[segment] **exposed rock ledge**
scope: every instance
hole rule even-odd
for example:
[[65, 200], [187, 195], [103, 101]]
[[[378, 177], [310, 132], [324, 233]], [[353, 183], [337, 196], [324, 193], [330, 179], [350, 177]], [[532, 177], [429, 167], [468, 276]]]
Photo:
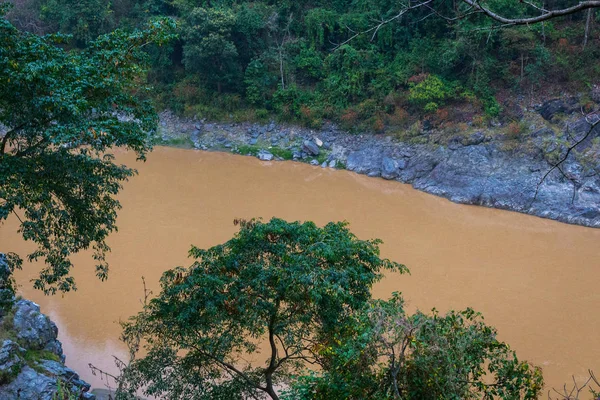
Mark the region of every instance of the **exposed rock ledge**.
[[[10, 311], [0, 311], [0, 334], [2, 339], [0, 350], [0, 400], [51, 400], [55, 399], [60, 388], [62, 394], [71, 393], [75, 398], [92, 400], [96, 397], [88, 392], [90, 385], [80, 379], [77, 373], [64, 365], [65, 359], [61, 343], [57, 339], [58, 330], [56, 325], [45, 315], [41, 313], [38, 305], [28, 300], [18, 298]], [[0, 268], [6, 268], [4, 255], [0, 252]]]
[[[567, 153], [567, 143], [576, 141], [586, 135], [590, 127], [590, 120], [574, 113], [573, 108], [563, 107], [563, 100], [552, 100], [539, 107], [537, 111], [528, 110], [522, 121], [527, 121], [527, 128], [514, 139], [507, 131], [507, 127], [494, 127], [479, 131], [471, 128], [467, 131], [453, 134], [426, 131], [418, 132], [412, 141], [404, 142], [392, 136], [347, 134], [332, 125], [318, 131], [272, 123], [263, 125], [251, 123], [213, 123], [178, 118], [167, 112], [162, 114], [159, 144], [172, 145], [253, 155], [264, 161], [291, 159], [325, 167], [344, 168], [362, 174], [412, 184], [416, 189], [447, 198], [454, 202], [510, 210], [588, 227], [600, 227], [600, 162], [599, 157], [600, 125], [572, 152], [561, 166], [546, 177], [536, 196], [536, 190], [544, 174]], [[562, 119], [556, 118], [556, 114], [563, 114]], [[592, 119], [600, 118], [600, 114], [595, 114]]]

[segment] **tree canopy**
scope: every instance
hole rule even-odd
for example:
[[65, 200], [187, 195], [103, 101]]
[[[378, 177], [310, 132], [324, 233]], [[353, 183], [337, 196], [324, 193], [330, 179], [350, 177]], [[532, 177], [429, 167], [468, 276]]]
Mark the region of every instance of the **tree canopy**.
[[[510, 0], [454, 1], [431, 0], [402, 2], [394, 1], [337, 0], [267, 1], [230, 0], [202, 1], [116, 0], [108, 3], [97, 0], [53, 0], [15, 1], [19, 6], [13, 17], [25, 28], [44, 29], [48, 32], [63, 31], [74, 35], [71, 45], [83, 48], [97, 35], [119, 27], [136, 27], [155, 16], [172, 16], [179, 19], [180, 39], [162, 51], [152, 51], [152, 80], [156, 88], [155, 95], [161, 106], [185, 115], [211, 119], [264, 119], [272, 117], [316, 127], [331, 120], [350, 130], [401, 132], [425, 119], [437, 125], [466, 123], [482, 126], [496, 118], [513, 119], [511, 103], [505, 100], [527, 95], [533, 103], [536, 94], [549, 95], [571, 90], [586, 93], [598, 74], [600, 47], [596, 27], [598, 1], [540, 0], [518, 2]], [[419, 93], [426, 79], [436, 83], [437, 93]], [[432, 95], [431, 101], [413, 101], [425, 95]]]
[[[97, 262], [96, 273], [100, 279], [106, 279], [108, 271], [105, 255], [109, 249], [105, 241], [108, 234], [116, 229], [115, 220], [119, 204], [115, 197], [123, 181], [134, 174], [134, 169], [114, 163], [110, 150], [119, 147], [134, 151], [141, 160], [150, 149], [149, 135], [155, 128], [157, 117], [147, 96], [142, 73], [145, 57], [143, 47], [151, 43], [161, 44], [170, 38], [173, 25], [169, 19], [155, 20], [144, 29], [129, 33], [120, 30], [98, 37], [84, 50], [65, 50], [63, 44], [69, 37], [60, 34], [40, 36], [17, 30], [6, 18], [0, 18], [0, 124], [3, 128], [0, 134], [0, 222], [13, 214], [20, 222], [20, 231], [25, 239], [36, 243], [37, 249], [27, 257], [31, 260], [43, 259], [47, 265], [33, 284], [48, 293], [75, 289], [75, 283], [69, 272], [72, 266], [69, 256], [81, 250], [92, 248]], [[7, 8], [2, 6], [1, 16]]]
[[[129, 394], [141, 388], [148, 395], [165, 395], [169, 398], [185, 398], [186, 387], [193, 387], [196, 398], [256, 398], [266, 394], [273, 399], [279, 398], [276, 387], [310, 363], [319, 365], [321, 347], [333, 338], [345, 317], [361, 308], [369, 301], [371, 285], [379, 280], [385, 270], [407, 271], [404, 266], [379, 257], [378, 241], [357, 240], [344, 223], [330, 223], [321, 229], [311, 222], [289, 223], [279, 219], [273, 219], [267, 223], [256, 221], [243, 221], [239, 232], [229, 242], [204, 250], [193, 247], [189, 254], [197, 260], [188, 268], [178, 268], [165, 272], [161, 280], [161, 294], [150, 301], [146, 309], [125, 326], [124, 337], [135, 346], [140, 338], [148, 343], [145, 357], [133, 362], [126, 374]], [[243, 361], [245, 356], [257, 352], [260, 347], [266, 357], [248, 365]]]
[[[124, 339], [131, 349], [132, 359], [119, 378], [118, 396], [123, 399], [132, 398], [136, 393], [168, 399], [371, 399], [461, 399], [472, 398], [535, 399], [544, 384], [540, 369], [518, 359], [508, 346], [496, 339], [496, 331], [483, 323], [481, 315], [470, 309], [460, 312], [406, 315], [401, 296], [397, 293], [388, 301], [371, 299], [371, 287], [388, 271], [408, 272], [405, 266], [379, 257], [379, 240], [358, 240], [344, 223], [330, 223], [321, 228], [310, 222], [288, 222], [275, 218], [267, 222], [242, 220], [239, 232], [229, 241], [206, 250], [193, 247], [189, 255], [196, 259], [189, 268], [178, 267], [162, 274], [160, 293], [146, 304], [143, 310], [124, 324]], [[135, 358], [142, 345], [143, 357]]]

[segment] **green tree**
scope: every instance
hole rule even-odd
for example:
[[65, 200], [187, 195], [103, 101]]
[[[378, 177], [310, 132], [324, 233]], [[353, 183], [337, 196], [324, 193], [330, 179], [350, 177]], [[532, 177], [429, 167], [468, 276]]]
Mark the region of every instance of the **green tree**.
[[42, 0], [40, 9], [42, 19], [46, 22], [54, 26], [54, 30], [73, 35], [76, 45], [83, 46], [91, 41], [101, 34], [108, 32], [113, 25], [111, 18], [111, 3], [100, 0]]
[[509, 346], [497, 340], [495, 329], [485, 324], [481, 315], [470, 309], [458, 312], [452, 311], [442, 316], [435, 309], [430, 316], [420, 312], [410, 315], [405, 314], [402, 297], [396, 293], [389, 301], [379, 300], [372, 301], [362, 312], [354, 315], [355, 321], [323, 351], [324, 363], [323, 371], [302, 378], [289, 393], [289, 397], [295, 399], [412, 399], [416, 400], [453, 399], [536, 399], [543, 388], [543, 379], [541, 369], [519, 360]]
[[[189, 254], [197, 260], [188, 268], [177, 268], [163, 273], [160, 295], [145, 304], [143, 311], [125, 323], [123, 337], [131, 350], [132, 360], [118, 379], [120, 399], [129, 399], [141, 390], [146, 395], [169, 399], [183, 399], [191, 393], [198, 399], [240, 399], [254, 398], [323, 400], [336, 399], [536, 399], [543, 387], [543, 380], [540, 369], [518, 359], [508, 345], [497, 340], [495, 329], [485, 324], [481, 315], [470, 309], [440, 315], [435, 309], [431, 315], [420, 313], [406, 314], [401, 296], [396, 293], [388, 301], [371, 299], [371, 289], [385, 271], [407, 272], [406, 267], [379, 257], [378, 240], [360, 241], [342, 223], [330, 223], [320, 229], [312, 223], [290, 223], [274, 218], [270, 222], [242, 221], [241, 229], [230, 241], [206, 250], [193, 247]], [[144, 358], [134, 359], [144, 342]], [[255, 357], [253, 364], [245, 361], [246, 357]]]
[[236, 21], [235, 16], [231, 10], [226, 9], [204, 8], [199, 7], [191, 10], [185, 19], [185, 23], [182, 29], [184, 64], [188, 71], [201, 75], [207, 83], [216, 83], [217, 92], [221, 93], [223, 84], [229, 84], [236, 81], [239, 70], [236, 63], [238, 56], [238, 51], [232, 40], [232, 32]]
[[134, 169], [114, 163], [109, 149], [120, 147], [134, 151], [141, 160], [150, 148], [149, 134], [155, 128], [157, 117], [149, 101], [142, 98], [145, 90], [140, 79], [144, 57], [142, 49], [148, 43], [161, 43], [170, 38], [171, 21], [166, 19], [154, 21], [146, 30], [130, 33], [119, 31], [100, 37], [82, 52], [65, 50], [59, 45], [69, 38], [62, 35], [39, 36], [19, 31], [3, 17], [0, 21], [0, 124], [5, 128], [0, 140], [0, 222], [13, 214], [20, 222], [20, 232], [25, 239], [37, 243], [37, 249], [27, 257], [31, 260], [43, 259], [47, 265], [34, 282], [34, 286], [48, 293], [75, 289], [75, 283], [69, 272], [72, 266], [70, 255], [84, 249], [92, 248], [97, 262], [96, 273], [100, 279], [106, 279], [108, 271], [105, 255], [109, 249], [105, 241], [108, 234], [116, 229], [115, 221], [119, 203], [115, 198], [123, 181], [134, 174]]
[[[121, 384], [122, 396], [133, 395], [140, 389], [146, 394], [171, 399], [182, 399], [192, 390], [194, 398], [205, 399], [279, 398], [277, 385], [286, 384], [292, 375], [305, 373], [308, 364], [321, 364], [321, 350], [339, 332], [348, 316], [364, 307], [371, 298], [371, 286], [381, 278], [384, 270], [407, 271], [404, 266], [379, 257], [378, 240], [360, 241], [348, 230], [345, 223], [330, 223], [321, 229], [313, 223], [289, 223], [279, 219], [273, 219], [267, 223], [256, 221], [242, 221], [240, 231], [229, 242], [204, 250], [193, 247], [189, 254], [197, 260], [188, 268], [177, 268], [163, 273], [161, 294], [150, 301], [142, 312], [125, 324], [124, 338], [135, 353], [141, 340], [147, 343], [144, 358], [133, 361], [125, 371]], [[256, 352], [263, 344], [266, 360], [249, 365], [244, 360], [245, 356]]]

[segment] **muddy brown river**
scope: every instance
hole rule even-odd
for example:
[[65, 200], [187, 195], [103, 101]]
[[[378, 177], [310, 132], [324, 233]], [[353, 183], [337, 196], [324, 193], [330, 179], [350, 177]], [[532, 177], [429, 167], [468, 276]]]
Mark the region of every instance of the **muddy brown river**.
[[[18, 276], [23, 295], [39, 303], [43, 311], [57, 323], [69, 365], [96, 388], [105, 384], [87, 368], [88, 363], [114, 371], [112, 355], [123, 357], [126, 349], [119, 341], [120, 328], [117, 321], [138, 312], [143, 294], [142, 275], [150, 289], [159, 290], [158, 279], [164, 270], [179, 265], [188, 265], [187, 253], [191, 245], [209, 247], [228, 240], [236, 230], [232, 223], [233, 217], [279, 217], [289, 220], [312, 220], [321, 225], [329, 221], [348, 220], [352, 231], [360, 238], [382, 238], [382, 256], [407, 264], [412, 275], [400, 276], [390, 274], [374, 288], [375, 297], [385, 297], [394, 291], [402, 291], [410, 309], [460, 309], [470, 306], [484, 313], [487, 322], [498, 328], [500, 338], [511, 344], [519, 356], [541, 366], [548, 386], [559, 386], [575, 377], [584, 378], [589, 367], [600, 373], [600, 230], [569, 225], [516, 213], [462, 205], [416, 191], [407, 185], [293, 162], [260, 162], [255, 158], [157, 147], [145, 163], [135, 163], [140, 175], [127, 182], [120, 197], [123, 206], [118, 219], [119, 231], [108, 238], [112, 251], [108, 258], [111, 268], [109, 281], [102, 283], [95, 278], [92, 258], [86, 254], [76, 255], [74, 275], [80, 290], [62, 296], [46, 297], [32, 289], [28, 281], [40, 266], [27, 264]], [[0, 229], [0, 251], [13, 251], [23, 255], [32, 248], [16, 232], [16, 222], [9, 220]], [[118, 153], [117, 161], [134, 164], [133, 154]]]

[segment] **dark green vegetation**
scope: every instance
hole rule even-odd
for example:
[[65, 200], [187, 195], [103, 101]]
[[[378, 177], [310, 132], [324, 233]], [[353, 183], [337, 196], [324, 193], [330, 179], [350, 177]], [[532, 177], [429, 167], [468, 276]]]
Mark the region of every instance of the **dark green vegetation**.
[[[69, 273], [71, 267], [70, 254], [90, 248], [97, 263], [96, 273], [100, 279], [105, 279], [109, 270], [104, 256], [109, 249], [105, 242], [107, 235], [115, 229], [116, 211], [120, 206], [115, 197], [123, 182], [134, 173], [133, 169], [113, 163], [113, 157], [107, 152], [115, 146], [135, 151], [142, 160], [149, 147], [149, 134], [155, 127], [158, 118], [145, 95], [141, 66], [147, 55], [141, 49], [149, 43], [163, 43], [168, 37], [169, 20], [156, 20], [145, 29], [128, 33], [118, 30], [89, 42], [85, 50], [65, 50], [61, 45], [70, 39], [62, 35], [39, 36], [19, 31], [5, 19], [0, 18], [0, 122], [6, 132], [0, 141], [0, 222], [13, 214], [20, 220], [20, 232], [25, 239], [36, 243], [37, 249], [27, 257], [31, 260], [43, 259], [47, 265], [33, 285], [47, 293], [75, 289], [75, 283]], [[19, 266], [19, 258], [14, 254], [9, 258], [13, 269]], [[9, 277], [3, 277], [3, 287], [13, 288]]]
[[[47, 32], [59, 31], [74, 34], [70, 45], [85, 48], [98, 35], [119, 27], [135, 28], [154, 16], [172, 16], [180, 19], [179, 40], [163, 50], [149, 49], [153, 65], [149, 80], [156, 86], [155, 96], [161, 106], [198, 118], [221, 119], [263, 119], [273, 117], [317, 127], [326, 119], [337, 121], [347, 128], [380, 131], [390, 127], [405, 128], [424, 117], [437, 124], [473, 122], [480, 125], [499, 115], [510, 117], [511, 106], [505, 100], [521, 94], [529, 99], [564, 91], [586, 90], [600, 71], [600, 44], [594, 28], [598, 13], [585, 11], [531, 25], [496, 28], [499, 23], [481, 13], [464, 16], [470, 8], [465, 2], [433, 1], [426, 6], [413, 8], [379, 29], [360, 34], [377, 26], [378, 22], [394, 18], [406, 5], [398, 1], [376, 0], [244, 1], [222, 0], [210, 1], [118, 0], [108, 3], [101, 0], [17, 0], [13, 17], [23, 28]], [[505, 16], [515, 18], [540, 14], [533, 6], [510, 0], [489, 0], [481, 4]], [[578, 2], [571, 0], [551, 0], [532, 4], [549, 9], [565, 8]]]
[[[133, 360], [120, 379], [121, 398], [132, 396], [140, 389], [146, 394], [171, 399], [189, 398], [190, 392], [198, 399], [247, 399], [251, 398], [330, 399], [459, 399], [475, 398], [534, 399], [544, 385], [540, 369], [518, 359], [508, 346], [496, 339], [496, 331], [483, 323], [483, 318], [471, 309], [445, 314], [406, 314], [399, 293], [387, 301], [371, 299], [371, 288], [386, 271], [408, 272], [406, 267], [379, 257], [379, 240], [358, 240], [343, 223], [330, 223], [321, 229], [313, 223], [289, 223], [279, 219], [267, 222], [239, 221], [241, 229], [230, 241], [206, 250], [193, 247], [189, 254], [196, 260], [189, 268], [177, 268], [163, 273], [160, 294], [147, 303], [144, 310], [125, 324], [124, 338], [134, 353], [145, 343], [145, 357]], [[244, 360], [251, 357], [256, 361], [251, 364]]]

